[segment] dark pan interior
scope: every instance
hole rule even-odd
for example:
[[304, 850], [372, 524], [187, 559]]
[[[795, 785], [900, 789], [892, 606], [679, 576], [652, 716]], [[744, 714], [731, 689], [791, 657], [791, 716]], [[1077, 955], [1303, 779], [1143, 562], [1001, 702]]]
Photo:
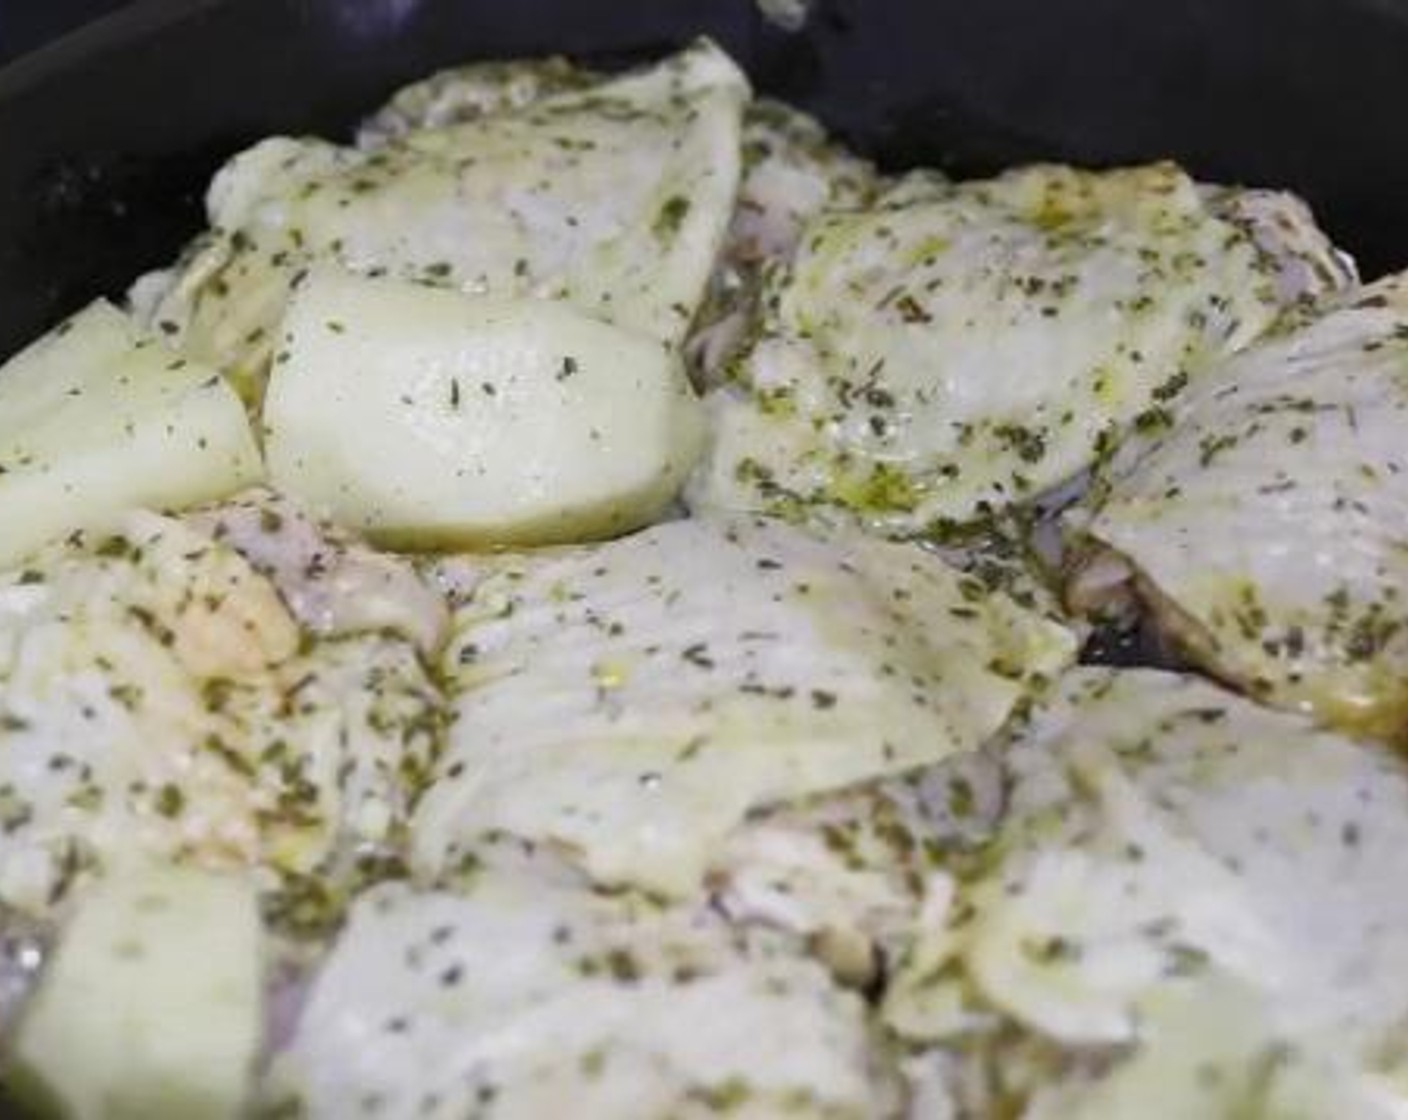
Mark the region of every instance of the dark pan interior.
[[747, 0], [145, 0], [0, 71], [0, 356], [95, 294], [120, 292], [137, 272], [167, 260], [200, 225], [200, 189], [223, 157], [262, 134], [279, 131], [340, 132], [399, 83], [458, 60], [561, 52], [608, 65], [659, 53], [702, 32], [712, 34], [746, 66], [760, 88], [816, 112], [840, 134], [890, 167], [933, 163], [960, 173], [976, 173], [1040, 157], [1104, 164], [1173, 155], [1203, 177], [1291, 187], [1307, 195], [1335, 237], [1358, 256], [1368, 276], [1408, 263], [1408, 145], [1398, 136], [1397, 112], [1408, 100], [1408, 5], [1394, 0], [1190, 0], [1158, 5], [1109, 0], [817, 0], [805, 29], [792, 34], [767, 24]]

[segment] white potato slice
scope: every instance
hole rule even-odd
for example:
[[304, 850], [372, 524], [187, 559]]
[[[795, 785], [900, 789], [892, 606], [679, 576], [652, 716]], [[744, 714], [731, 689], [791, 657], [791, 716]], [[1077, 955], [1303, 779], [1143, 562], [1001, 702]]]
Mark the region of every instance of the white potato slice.
[[1300, 717], [1264, 709], [1200, 680], [1160, 671], [1074, 671], [1008, 751], [1009, 809], [986, 870], [958, 885], [947, 922], [934, 922], [886, 996], [885, 1019], [907, 1037], [943, 1041], [963, 1058], [996, 1066], [1045, 1049], [1044, 1080], [1079, 1099], [1093, 1091], [1088, 1108], [1039, 1115], [1161, 1115], [1161, 1102], [1199, 1099], [1197, 1066], [1224, 1062], [1220, 1115], [1258, 1083], [1258, 1063], [1282, 1048], [1314, 1055], [1356, 1080], [1395, 1062], [1393, 1044], [1408, 1013], [1408, 898], [1394, 887], [1408, 836], [1408, 772], [1394, 755], [1318, 730]]
[[498, 831], [567, 846], [595, 878], [683, 894], [695, 888], [719, 842], [750, 810], [909, 770], [978, 747], [1025, 698], [1074, 657], [1072, 634], [918, 549], [852, 536], [817, 539], [781, 523], [748, 519], [676, 521], [601, 547], [489, 559], [467, 605], [458, 609], [443, 671], [454, 693], [456, 717], [448, 747], [414, 821], [413, 857], [431, 872], [452, 865], [480, 834]]
[[105, 301], [98, 300], [0, 366], [0, 566], [11, 565], [48, 541], [80, 529], [100, 531], [110, 528], [124, 512], [138, 505], [177, 508], [220, 497], [259, 480], [263, 469], [251, 429], [237, 397], [215, 371], [191, 362], [140, 332], [131, 320]]
[[702, 438], [700, 408], [678, 358], [653, 340], [593, 319], [562, 303], [468, 296], [404, 281], [320, 270], [309, 277], [290, 307], [264, 407], [267, 455], [272, 483], [318, 512], [382, 542], [406, 546], [542, 544], [613, 535], [648, 523], [670, 503], [692, 465]]
[[1120, 572], [1098, 548], [1087, 554], [1068, 595], [1078, 607], [1096, 607], [1118, 589], [1110, 575], [1129, 577], [1154, 609], [1160, 627], [1196, 662], [1269, 704], [1302, 710], [1351, 732], [1401, 739], [1408, 731], [1408, 456], [1408, 285], [1400, 276], [1375, 284], [1293, 333], [1270, 340], [1205, 376], [1174, 411], [1172, 429], [1135, 448], [1116, 467], [1112, 490], [1086, 531], [1125, 561]]
[[234, 551], [172, 519], [135, 513], [114, 536], [87, 548], [72, 543], [39, 553], [26, 569], [0, 575], [0, 820], [7, 840], [0, 852], [0, 901], [26, 911], [43, 914], [92, 868], [132, 854], [188, 859], [212, 867], [255, 865], [299, 874], [324, 865], [339, 842], [382, 842], [392, 832], [439, 742], [438, 698], [410, 642], [376, 633], [301, 649], [301, 634], [271, 584]]
[[441, 1118], [487, 1115], [503, 1118], [704, 1116], [861, 1118], [883, 1114], [884, 1096], [868, 1077], [871, 1055], [861, 999], [834, 986], [823, 969], [803, 957], [743, 947], [717, 917], [621, 895], [607, 897], [581, 884], [484, 869], [458, 893], [385, 885], [360, 898], [311, 992], [290, 1048], [275, 1061], [270, 1096], [273, 1106], [293, 1107], [314, 1120], [363, 1114]]
[[235, 157], [213, 181], [206, 201], [212, 233], [168, 273], [143, 278], [132, 299], [150, 321], [172, 331], [196, 355], [230, 372], [250, 400], [257, 400], [280, 316], [295, 279], [314, 262], [332, 259], [357, 272], [386, 273], [493, 295], [563, 299], [617, 324], [677, 346], [700, 302], [728, 223], [740, 174], [740, 116], [750, 92], [742, 73], [720, 50], [704, 41], [650, 68], [519, 104], [511, 96], [482, 114], [441, 127], [414, 129], [370, 149], [343, 148], [319, 140], [269, 139]]
[[262, 1030], [263, 952], [256, 894], [247, 880], [185, 868], [139, 865], [116, 872], [84, 893], [32, 1002], [20, 1020], [7, 1073], [20, 1091], [31, 1093], [39, 1115], [59, 1114], [72, 1120], [235, 1120], [246, 1112]]
[[[1342, 277], [1306, 269], [1302, 288], [1282, 280], [1282, 257], [1262, 249], [1248, 222], [1224, 217], [1224, 206], [1173, 165], [1162, 164], [1104, 172], [1038, 165], [982, 181], [948, 183], [931, 176], [908, 180], [864, 210], [823, 214], [808, 224], [791, 268], [776, 270], [764, 298], [768, 309], [756, 346], [734, 371], [736, 383], [713, 392], [714, 441], [691, 494], [694, 505], [767, 510], [797, 516], [840, 511], [881, 532], [912, 534], [986, 516], [1070, 479], [1110, 448], [1124, 424], [1158, 419], [1160, 406], [1211, 361], [1245, 346], [1276, 321], [1286, 303], [1330, 287]], [[1283, 238], [1313, 256], [1332, 252], [1314, 226], [1290, 226]]]

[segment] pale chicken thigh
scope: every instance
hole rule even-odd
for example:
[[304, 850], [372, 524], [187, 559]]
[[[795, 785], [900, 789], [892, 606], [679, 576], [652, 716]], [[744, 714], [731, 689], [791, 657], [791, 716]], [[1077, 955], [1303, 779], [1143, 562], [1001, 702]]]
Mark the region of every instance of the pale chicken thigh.
[[1408, 1105], [1408, 1070], [1400, 1036], [1408, 1014], [1408, 900], [1395, 886], [1408, 833], [1408, 774], [1398, 757], [1319, 730], [1300, 717], [1264, 709], [1196, 678], [1156, 671], [1083, 669], [1073, 672], [1004, 751], [1009, 791], [1006, 817], [979, 872], [954, 879], [947, 914], [930, 924], [884, 999], [883, 1016], [900, 1037], [940, 1046], [912, 1066], [959, 1116], [1104, 1117], [1276, 1115], [1299, 1098], [1310, 1116], [1388, 1116]]
[[1094, 544], [1083, 552], [1068, 592], [1075, 606], [1095, 610], [1130, 587], [1153, 611], [1157, 624], [1191, 660], [1267, 703], [1309, 712], [1330, 725], [1379, 737], [1402, 738], [1408, 725], [1408, 458], [1408, 283], [1392, 277], [1353, 294], [1307, 325], [1265, 342], [1207, 374], [1169, 414], [1170, 429], [1128, 448], [1116, 464], [1110, 491], [1086, 529]]
[[1156, 421], [1161, 408], [1210, 363], [1249, 344], [1299, 302], [1346, 283], [1351, 272], [1293, 198], [1201, 188], [1173, 164], [1159, 164], [1106, 172], [1036, 165], [988, 180], [952, 183], [931, 175], [910, 177], [863, 209], [820, 214], [806, 225], [794, 260], [770, 274], [762, 324], [751, 351], [731, 368], [731, 382], [712, 393], [713, 444], [691, 490], [694, 508], [757, 509], [820, 520], [851, 519], [887, 534], [943, 533], [955, 523], [981, 520], [1072, 478], [1112, 448], [1125, 426]]
[[695, 890], [718, 843], [753, 810], [894, 775], [976, 749], [1074, 657], [1076, 641], [1068, 630], [917, 549], [848, 534], [819, 539], [765, 518], [708, 519], [671, 522], [607, 545], [486, 559], [466, 603], [457, 609], [442, 671], [453, 696], [455, 719], [448, 746], [414, 820], [413, 860], [424, 873], [441, 872], [488, 833], [499, 832], [560, 846], [603, 882], [636, 884], [670, 895]]

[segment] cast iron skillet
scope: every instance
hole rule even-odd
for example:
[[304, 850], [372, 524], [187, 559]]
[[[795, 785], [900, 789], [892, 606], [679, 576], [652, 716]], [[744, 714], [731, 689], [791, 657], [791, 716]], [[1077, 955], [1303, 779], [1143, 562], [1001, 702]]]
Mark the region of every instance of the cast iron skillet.
[[607, 66], [661, 53], [703, 32], [713, 35], [746, 67], [760, 89], [818, 113], [840, 135], [889, 167], [929, 164], [967, 175], [1041, 157], [1103, 165], [1172, 155], [1205, 178], [1290, 187], [1307, 196], [1334, 237], [1358, 256], [1367, 277], [1408, 264], [1408, 147], [1399, 118], [1408, 102], [1408, 4], [1391, 0], [815, 0], [806, 27], [792, 34], [765, 23], [751, 0], [144, 0], [0, 71], [0, 358], [98, 293], [119, 294], [138, 272], [166, 261], [201, 224], [200, 191], [222, 158], [265, 133], [318, 131], [336, 136], [398, 84], [459, 60], [561, 52]]

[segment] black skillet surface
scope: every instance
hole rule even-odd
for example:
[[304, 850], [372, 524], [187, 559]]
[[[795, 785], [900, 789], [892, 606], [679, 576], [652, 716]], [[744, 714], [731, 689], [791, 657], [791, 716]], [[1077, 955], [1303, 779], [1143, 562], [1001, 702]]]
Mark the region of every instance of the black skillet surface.
[[42, 3], [26, 3], [21, 0], [0, 0], [0, 64], [36, 49], [65, 33], [110, 12], [126, 6], [128, 0], [46, 0]]
[[1367, 276], [1408, 264], [1408, 150], [1397, 117], [1408, 100], [1408, 2], [1392, 0], [962, 0], [817, 0], [805, 29], [791, 34], [765, 23], [750, 0], [144, 0], [0, 71], [0, 357], [97, 293], [120, 293], [136, 273], [167, 260], [201, 224], [200, 191], [222, 158], [263, 134], [280, 131], [340, 133], [398, 84], [458, 60], [562, 52], [607, 65], [660, 53], [700, 33], [711, 33], [745, 66], [761, 89], [817, 113], [845, 138], [890, 168], [934, 163], [963, 175], [1043, 157], [1103, 165], [1172, 155], [1206, 178], [1292, 187], [1308, 197], [1333, 235], [1358, 256]]

